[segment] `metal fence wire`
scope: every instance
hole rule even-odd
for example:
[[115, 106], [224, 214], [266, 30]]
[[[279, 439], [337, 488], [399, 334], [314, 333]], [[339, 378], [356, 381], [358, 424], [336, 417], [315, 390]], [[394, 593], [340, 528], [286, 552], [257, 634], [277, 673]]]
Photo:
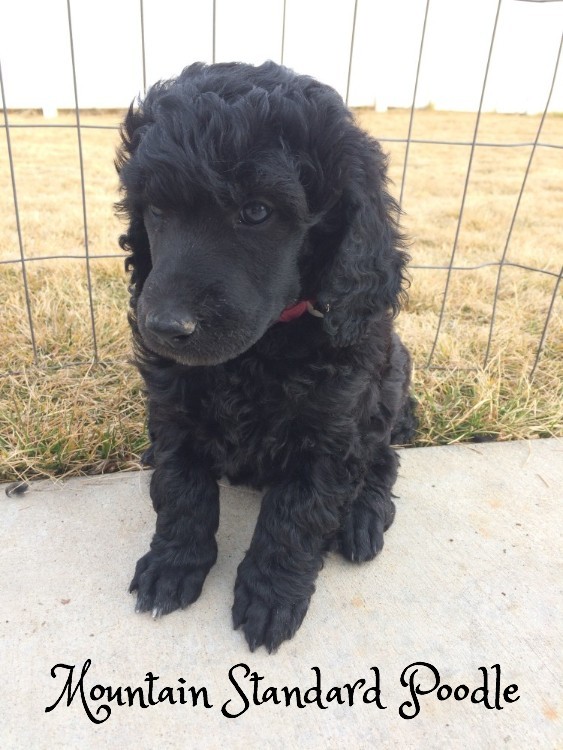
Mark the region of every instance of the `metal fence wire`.
[[[422, 24], [416, 69], [413, 73], [414, 83], [407, 138], [389, 138], [377, 136], [378, 141], [404, 144], [405, 151], [400, 188], [399, 202], [402, 206], [409, 169], [410, 148], [412, 144], [426, 144], [469, 148], [469, 156], [455, 234], [448, 263], [444, 265], [410, 265], [415, 270], [441, 270], [446, 272], [441, 304], [437, 318], [433, 343], [427, 361], [422, 366], [431, 369], [443, 369], [434, 364], [437, 345], [444, 326], [446, 305], [450, 291], [450, 283], [454, 274], [490, 267], [497, 267], [496, 283], [489, 323], [488, 338], [484, 358], [480, 364], [485, 367], [491, 356], [491, 343], [494, 335], [501, 279], [504, 270], [508, 267], [520, 268], [532, 274], [542, 274], [552, 280], [553, 286], [545, 317], [539, 326], [541, 330], [530, 373], [531, 378], [538, 367], [558, 295], [563, 273], [563, 266], [556, 272], [507, 260], [512, 235], [531, 166], [538, 149], [562, 149], [563, 145], [541, 141], [543, 125], [550, 106], [559, 67], [563, 40], [563, 35], [551, 70], [546, 72], [546, 81], [551, 80], [544, 107], [534, 140], [530, 142], [502, 143], [479, 141], [478, 136], [491, 59], [495, 44], [503, 0], [498, 0], [483, 76], [480, 97], [478, 101], [472, 140], [416, 139], [412, 137], [421, 65], [424, 58], [428, 12], [432, 0], [427, 0]], [[54, 123], [10, 123], [9, 103], [6, 99], [2, 68], [0, 60], [0, 86], [2, 98], [3, 121], [0, 125], [5, 131], [13, 201], [13, 209], [20, 256], [0, 261], [0, 265], [20, 266], [34, 365], [41, 366], [35, 334], [33, 301], [28, 282], [27, 265], [31, 262], [76, 259], [84, 261], [86, 271], [92, 344], [92, 356], [88, 363], [100, 363], [93, 301], [92, 260], [124, 257], [121, 253], [105, 254], [92, 253], [90, 249], [82, 134], [87, 129], [113, 129], [113, 126], [82, 124], [79, 89], [77, 81], [71, 0], [66, 1], [74, 98], [74, 124]], [[83, 254], [74, 254], [26, 257], [18, 198], [18, 192], [10, 132], [17, 128], [70, 128], [76, 131], [79, 162], [82, 203], [83, 235]], [[456, 260], [459, 239], [475, 152], [482, 147], [494, 147], [510, 149], [531, 149], [513, 212], [500, 260], [471, 265], [457, 265]], [[354, 1], [345, 97], [348, 104], [352, 74], [358, 0]], [[145, 22], [144, 3], [140, 0], [139, 7], [140, 20], [143, 87], [146, 92]], [[286, 0], [283, 1], [281, 40], [279, 59], [284, 63], [286, 22]], [[212, 62], [216, 61], [216, 0], [213, 0], [212, 11], [213, 15]], [[504, 0], [504, 2], [527, 2], [531, 3], [558, 2], [563, 0]], [[79, 366], [86, 362], [73, 362], [56, 365], [42, 365], [49, 368]], [[16, 372], [2, 372], [0, 376], [20, 374]]]

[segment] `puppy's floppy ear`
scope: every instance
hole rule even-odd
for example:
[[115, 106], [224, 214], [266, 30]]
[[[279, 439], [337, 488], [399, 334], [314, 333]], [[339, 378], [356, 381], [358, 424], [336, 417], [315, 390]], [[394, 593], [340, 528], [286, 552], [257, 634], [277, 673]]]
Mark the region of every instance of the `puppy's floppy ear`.
[[397, 314], [406, 286], [405, 267], [409, 257], [404, 250], [405, 240], [398, 226], [399, 207], [387, 191], [386, 160], [378, 143], [355, 126], [343, 149], [337, 171], [341, 179], [341, 198], [327, 217], [331, 225], [337, 227], [337, 241], [331, 258], [323, 270], [317, 296], [318, 303], [328, 309], [323, 323], [335, 346], [347, 346], [360, 339], [374, 319]]
[[152, 267], [149, 242], [144, 223], [142, 203], [143, 181], [139, 168], [135, 161], [135, 153], [150, 119], [148, 108], [141, 105], [136, 110], [132, 103], [120, 129], [121, 143], [116, 156], [115, 165], [120, 178], [122, 198], [115, 206], [117, 213], [123, 215], [129, 222], [128, 230], [118, 238], [120, 247], [131, 254], [125, 260], [125, 271], [131, 271], [130, 304], [134, 309], [145, 281]]
[[131, 252], [125, 260], [125, 270], [131, 272], [130, 283], [130, 304], [134, 308], [141, 292], [145, 281], [152, 267], [149, 242], [142, 216], [135, 212], [130, 218], [129, 226], [127, 232], [121, 235], [119, 239], [119, 244], [122, 249]]

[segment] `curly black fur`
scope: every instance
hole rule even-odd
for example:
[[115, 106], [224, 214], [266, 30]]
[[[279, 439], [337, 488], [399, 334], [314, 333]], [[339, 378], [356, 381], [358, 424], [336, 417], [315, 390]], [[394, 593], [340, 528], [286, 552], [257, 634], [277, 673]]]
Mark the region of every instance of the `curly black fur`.
[[[218, 477], [266, 489], [252, 543], [238, 570], [233, 611], [234, 627], [242, 626], [251, 650], [263, 644], [270, 652], [295, 633], [304, 618], [326, 550], [336, 547], [349, 561], [370, 561], [383, 547], [383, 535], [396, 513], [390, 494], [397, 475], [398, 458], [390, 443], [410, 441], [414, 430], [413, 402], [409, 395], [410, 357], [392, 328], [404, 292], [407, 256], [397, 222], [398, 207], [387, 191], [386, 160], [377, 142], [358, 128], [337, 92], [325, 85], [270, 62], [258, 67], [240, 64], [190, 65], [178, 78], [156, 84], [126, 115], [117, 163], [124, 195], [119, 207], [130, 223], [119, 244], [130, 252], [126, 265], [131, 271], [131, 322], [138, 366], [145, 381], [149, 398], [150, 460], [155, 466], [150, 489], [158, 520], [150, 551], [138, 562], [130, 590], [137, 592], [137, 609], [159, 615], [190, 604], [197, 598], [217, 554], [215, 535], [219, 520]], [[306, 314], [289, 322], [279, 322], [281, 311], [301, 300], [312, 300], [324, 318]]]

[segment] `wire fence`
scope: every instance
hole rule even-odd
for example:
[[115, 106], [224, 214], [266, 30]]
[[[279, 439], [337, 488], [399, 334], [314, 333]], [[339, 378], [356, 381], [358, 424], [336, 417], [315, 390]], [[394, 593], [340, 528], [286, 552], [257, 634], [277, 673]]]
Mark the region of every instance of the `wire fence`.
[[[5, 132], [13, 202], [13, 208], [19, 253], [18, 257], [0, 260], [0, 265], [13, 265], [21, 268], [25, 304], [34, 364], [54, 369], [104, 361], [100, 361], [93, 299], [92, 260], [125, 257], [120, 253], [99, 254], [91, 252], [88, 232], [89, 222], [87, 205], [82, 133], [88, 130], [109, 130], [114, 126], [81, 123], [81, 110], [76, 68], [71, 0], [66, 0], [74, 98], [74, 123], [10, 123], [9, 103], [6, 99], [2, 66], [0, 60], [0, 88], [2, 97], [3, 121], [0, 125]], [[418, 270], [438, 270], [446, 272], [441, 304], [437, 317], [433, 344], [424, 367], [431, 369], [444, 369], [435, 364], [436, 350], [444, 326], [446, 306], [450, 292], [452, 275], [496, 266], [497, 274], [485, 355], [480, 365], [486, 366], [491, 356], [491, 344], [495, 329], [501, 277], [506, 268], [518, 268], [534, 274], [542, 274], [553, 282], [552, 292], [547, 305], [547, 311], [540, 325], [541, 333], [538, 339], [530, 373], [531, 378], [538, 367], [557, 300], [563, 273], [563, 265], [558, 272], [507, 260], [508, 252], [526, 184], [534, 157], [539, 149], [563, 149], [561, 144], [547, 142], [541, 139], [545, 119], [549, 110], [560, 63], [563, 35], [554, 61], [545, 106], [533, 141], [505, 143], [478, 140], [478, 136], [491, 59], [497, 35], [501, 7], [504, 1], [538, 3], [563, 1], [559, 0], [498, 0], [475, 118], [472, 140], [418, 139], [413, 137], [413, 126], [417, 109], [417, 97], [421, 67], [424, 58], [427, 21], [431, 0], [427, 0], [420, 35], [420, 43], [413, 83], [413, 92], [406, 139], [377, 136], [380, 142], [404, 144], [405, 151], [400, 188], [399, 202], [402, 206], [409, 170], [411, 145], [420, 144], [469, 148], [469, 155], [454, 239], [448, 263], [440, 265], [411, 264], [411, 268]], [[19, 205], [16, 173], [12, 149], [11, 132], [21, 128], [70, 128], [76, 132], [80, 175], [84, 252], [80, 254], [26, 256]], [[57, 261], [62, 259], [83, 260], [86, 271], [89, 313], [92, 338], [92, 357], [86, 362], [42, 365], [36, 341], [33, 302], [28, 281], [27, 265], [39, 261]], [[456, 264], [460, 234], [475, 154], [478, 149], [491, 147], [514, 149], [530, 148], [530, 152], [501, 256], [499, 260], [470, 265]], [[348, 104], [352, 76], [358, 0], [354, 0], [345, 99]], [[147, 89], [144, 2], [139, 0], [143, 90]], [[286, 22], [286, 0], [284, 0], [280, 38], [280, 62], [284, 63]], [[212, 62], [216, 60], [216, 39], [217, 17], [216, 0], [213, 0], [212, 11], [213, 15]], [[0, 373], [0, 377], [20, 374], [12, 371]]]

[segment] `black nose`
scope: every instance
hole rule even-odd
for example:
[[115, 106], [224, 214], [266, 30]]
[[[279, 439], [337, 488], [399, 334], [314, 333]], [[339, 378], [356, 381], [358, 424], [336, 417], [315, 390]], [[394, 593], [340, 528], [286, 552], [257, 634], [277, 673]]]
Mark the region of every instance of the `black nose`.
[[196, 322], [190, 316], [176, 316], [170, 313], [149, 313], [146, 318], [145, 325], [147, 330], [163, 342], [174, 348], [181, 348], [193, 333], [196, 327]]

